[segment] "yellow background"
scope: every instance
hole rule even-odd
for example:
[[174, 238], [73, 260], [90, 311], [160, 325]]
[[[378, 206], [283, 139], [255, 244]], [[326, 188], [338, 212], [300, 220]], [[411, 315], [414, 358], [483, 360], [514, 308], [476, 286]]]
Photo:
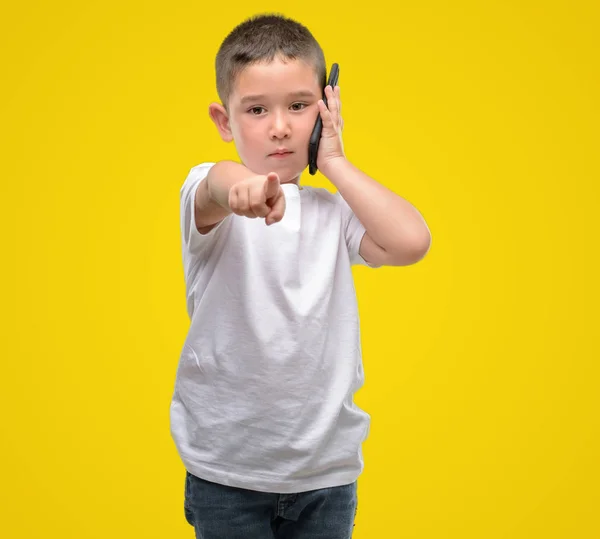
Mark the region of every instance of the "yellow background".
[[[424, 261], [407, 268], [355, 269], [362, 322], [366, 383], [356, 400], [373, 417], [370, 435], [364, 446], [366, 468], [360, 480], [355, 539], [591, 539], [600, 537], [598, 281], [599, 109], [599, 15], [596, 2], [469, 1], [388, 4], [303, 1], [282, 11], [307, 24], [324, 48], [328, 64], [340, 62], [346, 154], [354, 163], [413, 203], [425, 216], [433, 235], [432, 249]], [[183, 517], [183, 469], [169, 434], [168, 412], [178, 358], [188, 326], [179, 238], [179, 189], [190, 168], [200, 162], [235, 157], [234, 148], [221, 142], [206, 110], [215, 96], [213, 62], [221, 38], [247, 15], [283, 8], [281, 2], [58, 2], [12, 3], [0, 16], [2, 161], [1, 165], [2, 300], [0, 537], [5, 538], [192, 538], [194, 533]], [[303, 181], [333, 189], [322, 175]]]

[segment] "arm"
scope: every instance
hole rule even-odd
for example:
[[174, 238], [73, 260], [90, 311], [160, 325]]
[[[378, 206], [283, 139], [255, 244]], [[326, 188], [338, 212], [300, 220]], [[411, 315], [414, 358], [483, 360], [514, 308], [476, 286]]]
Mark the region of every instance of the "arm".
[[431, 243], [431, 236], [426, 223], [416, 208], [406, 200], [365, 174], [343, 157], [339, 157], [328, 162], [323, 173], [336, 187], [366, 229], [360, 248], [360, 253], [366, 261], [376, 264], [397, 266], [414, 264], [424, 257], [428, 251]]
[[195, 201], [195, 220], [198, 231], [202, 234], [207, 233], [232, 212], [228, 202], [229, 190], [233, 185], [254, 175], [247, 167], [232, 161], [221, 161], [212, 166], [205, 180], [201, 182], [196, 192]]
[[285, 197], [280, 185], [279, 175], [272, 172], [266, 175], [257, 175], [241, 164], [231, 161], [221, 161], [212, 166], [205, 180], [201, 182], [196, 192], [194, 209], [195, 213], [196, 227], [201, 234], [206, 234], [228, 215], [232, 213], [250, 218], [264, 218], [267, 225], [273, 224], [282, 220], [285, 210]]
[[325, 90], [328, 100], [328, 107], [320, 99], [318, 105], [323, 124], [323, 128], [317, 161], [318, 168], [337, 188], [366, 230], [360, 245], [359, 254], [370, 264], [398, 266], [414, 264], [424, 257], [428, 251], [431, 243], [431, 235], [424, 220], [414, 206], [352, 165], [345, 157], [341, 135], [342, 126], [340, 91], [339, 86], [333, 89], [328, 85]]

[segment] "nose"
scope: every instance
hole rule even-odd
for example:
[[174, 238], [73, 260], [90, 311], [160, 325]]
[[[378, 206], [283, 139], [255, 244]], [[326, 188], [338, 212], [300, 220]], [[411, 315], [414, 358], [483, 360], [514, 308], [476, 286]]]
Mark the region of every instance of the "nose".
[[291, 128], [290, 124], [289, 117], [286, 112], [280, 111], [276, 111], [271, 115], [272, 121], [270, 128], [270, 139], [280, 139], [289, 138], [291, 132]]

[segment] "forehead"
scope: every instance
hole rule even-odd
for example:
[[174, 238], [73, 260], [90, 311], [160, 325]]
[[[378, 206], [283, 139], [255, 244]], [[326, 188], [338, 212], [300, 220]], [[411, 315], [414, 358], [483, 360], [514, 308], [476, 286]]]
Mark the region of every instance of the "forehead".
[[277, 58], [272, 61], [259, 63], [248, 66], [239, 74], [232, 89], [231, 98], [233, 102], [240, 103], [245, 97], [258, 95], [276, 97], [289, 95], [295, 93], [312, 93], [320, 97], [320, 91], [318, 78], [315, 67], [304, 60], [285, 60]]

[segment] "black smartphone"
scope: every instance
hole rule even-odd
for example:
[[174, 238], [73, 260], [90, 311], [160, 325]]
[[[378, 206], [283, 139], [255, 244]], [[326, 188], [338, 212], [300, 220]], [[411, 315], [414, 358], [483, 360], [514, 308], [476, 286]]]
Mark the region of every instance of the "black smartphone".
[[[312, 133], [310, 138], [309, 147], [309, 173], [312, 175], [316, 174], [317, 170], [317, 158], [322, 129], [322, 121], [320, 113], [319, 113]], [[327, 85], [330, 85], [333, 89], [338, 84], [339, 74], [339, 65], [335, 62], [331, 68]], [[327, 105], [327, 99], [324, 92], [323, 94], [323, 99], [325, 104]]]

